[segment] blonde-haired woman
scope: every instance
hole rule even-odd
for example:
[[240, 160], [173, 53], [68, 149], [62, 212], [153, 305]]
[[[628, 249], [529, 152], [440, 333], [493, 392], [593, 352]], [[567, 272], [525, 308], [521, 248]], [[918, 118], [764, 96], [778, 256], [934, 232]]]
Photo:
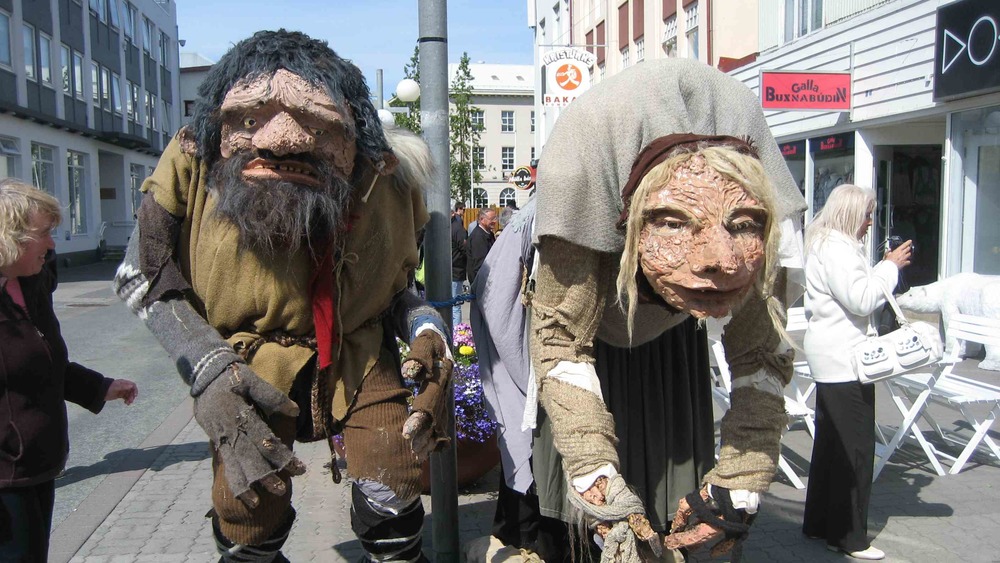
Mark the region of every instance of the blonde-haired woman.
[[857, 559], [878, 560], [884, 558], [884, 552], [870, 545], [867, 535], [867, 517], [872, 484], [874, 456], [875, 386], [861, 384], [854, 373], [850, 361], [852, 348], [864, 339], [869, 327], [871, 314], [886, 302], [882, 288], [890, 292], [896, 287], [899, 271], [910, 263], [912, 243], [907, 241], [886, 254], [884, 259], [872, 268], [863, 243], [871, 224], [876, 205], [875, 194], [871, 189], [845, 184], [834, 189], [823, 208], [808, 227], [806, 233], [806, 285], [805, 306], [808, 323], [803, 346], [811, 372], [817, 383], [816, 406], [816, 431], [810, 468], [803, 526], [803, 533], [812, 538], [825, 538], [829, 549], [844, 552]]
[[65, 467], [68, 451], [66, 399], [98, 414], [106, 401], [121, 399], [130, 405], [137, 395], [137, 388], [132, 381], [111, 379], [68, 360], [68, 355], [52, 305], [52, 296], [56, 283], [54, 271], [46, 266], [48, 253], [56, 248], [50, 232], [60, 223], [61, 215], [57, 200], [44, 192], [17, 180], [4, 179], [0, 181], [0, 398], [0, 561], [46, 561], [54, 500], [54, 479]]

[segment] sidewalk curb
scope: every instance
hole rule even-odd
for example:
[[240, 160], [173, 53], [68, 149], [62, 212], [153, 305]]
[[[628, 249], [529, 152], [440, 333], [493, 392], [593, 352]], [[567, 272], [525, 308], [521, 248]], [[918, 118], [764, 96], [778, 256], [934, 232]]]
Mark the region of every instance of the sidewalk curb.
[[156, 447], [169, 445], [189, 423], [193, 416], [193, 398], [187, 396], [168, 416], [138, 447], [139, 452], [132, 455], [129, 459], [144, 468], [113, 473], [107, 476], [51, 534], [50, 540], [49, 563], [68, 563], [91, 535], [104, 521], [158, 457], [159, 452]]

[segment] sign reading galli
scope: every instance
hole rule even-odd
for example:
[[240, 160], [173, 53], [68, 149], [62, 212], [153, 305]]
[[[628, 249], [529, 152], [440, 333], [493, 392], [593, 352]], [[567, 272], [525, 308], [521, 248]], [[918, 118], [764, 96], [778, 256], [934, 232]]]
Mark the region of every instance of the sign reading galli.
[[542, 57], [544, 90], [542, 102], [544, 106], [552, 106], [561, 107], [567, 105], [590, 88], [590, 69], [596, 61], [596, 56], [585, 50], [574, 48], [560, 48], [547, 53]]
[[852, 99], [852, 81], [850, 72], [807, 72], [785, 71], [761, 71], [760, 86], [762, 108], [768, 110], [846, 111], [850, 111]]

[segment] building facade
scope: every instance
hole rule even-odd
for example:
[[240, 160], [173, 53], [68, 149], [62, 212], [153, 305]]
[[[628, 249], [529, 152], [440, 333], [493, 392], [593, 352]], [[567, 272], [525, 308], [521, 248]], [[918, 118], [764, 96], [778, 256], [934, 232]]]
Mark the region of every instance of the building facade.
[[[846, 111], [775, 110], [764, 113], [809, 204], [808, 221], [822, 206], [832, 187], [847, 182], [875, 188], [878, 196], [877, 218], [870, 238], [873, 257], [880, 257], [885, 239], [893, 234], [916, 241], [915, 262], [904, 271], [907, 283], [919, 285], [962, 272], [1000, 274], [1000, 145], [1000, 3], [990, 0], [809, 0], [796, 0], [807, 7], [808, 18], [773, 29], [760, 28], [762, 51], [756, 60], [731, 72], [758, 94], [765, 71], [838, 72], [849, 75], [850, 105]], [[780, 0], [761, 0], [761, 13], [778, 5]]]
[[591, 83], [596, 83], [622, 70], [645, 60], [672, 57], [693, 58], [724, 69], [735, 62], [752, 60], [760, 48], [757, 34], [758, 0], [528, 0], [528, 25], [535, 30], [536, 83], [540, 85], [535, 100], [538, 123], [536, 131], [536, 147], [542, 147], [562, 108], [543, 104], [545, 80], [542, 62], [548, 52], [569, 47], [583, 48], [597, 57], [590, 70]]
[[158, 157], [179, 125], [176, 6], [171, 0], [0, 0], [0, 176], [19, 178], [53, 194], [63, 205], [64, 220], [54, 238], [63, 265], [94, 261], [104, 247], [124, 247], [133, 228], [135, 213], [141, 200], [140, 185], [155, 167]]
[[[534, 68], [528, 65], [489, 64], [469, 64], [471, 75], [472, 105], [479, 109], [472, 117], [480, 125], [480, 138], [472, 158], [472, 165], [477, 168], [482, 178], [481, 182], [473, 185], [471, 207], [505, 206], [511, 200], [519, 207], [528, 201], [529, 195], [527, 191], [515, 188], [509, 176], [519, 167], [528, 166], [536, 158], [535, 143]], [[458, 64], [449, 64], [449, 84], [453, 83]]]

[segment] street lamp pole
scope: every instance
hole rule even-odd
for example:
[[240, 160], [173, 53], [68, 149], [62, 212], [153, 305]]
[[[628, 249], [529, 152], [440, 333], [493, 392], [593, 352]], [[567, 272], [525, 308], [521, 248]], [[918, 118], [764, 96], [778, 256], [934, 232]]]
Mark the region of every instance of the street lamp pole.
[[[447, 302], [451, 297], [451, 250], [449, 200], [450, 196], [449, 122], [448, 87], [447, 17], [446, 0], [418, 0], [421, 92], [421, 125], [424, 137], [430, 148], [435, 170], [432, 184], [427, 194], [427, 206], [430, 216], [425, 238], [425, 284], [428, 301]], [[433, 543], [436, 561], [440, 563], [457, 563], [459, 559], [457, 496], [454, 406], [454, 398], [451, 384], [447, 393], [447, 428], [452, 441], [445, 449], [431, 455], [431, 491], [433, 515]], [[438, 308], [443, 319], [451, 319], [451, 306]]]

